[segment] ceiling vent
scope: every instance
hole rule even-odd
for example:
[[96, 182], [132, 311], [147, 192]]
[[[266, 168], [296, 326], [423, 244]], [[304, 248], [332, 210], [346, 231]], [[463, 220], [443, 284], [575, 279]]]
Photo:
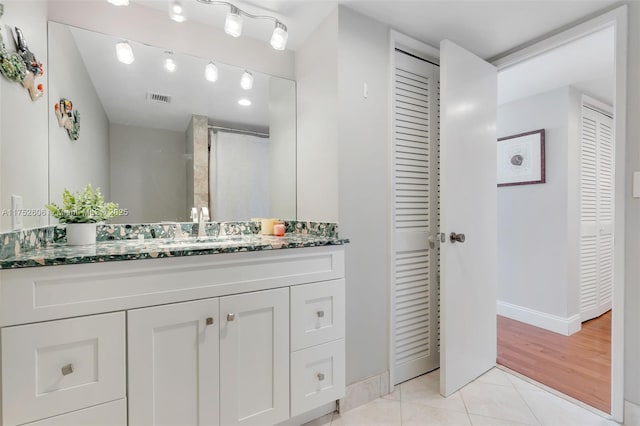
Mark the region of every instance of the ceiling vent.
[[151, 102], [163, 103], [167, 104], [171, 103], [171, 96], [158, 93], [148, 92], [147, 95], [147, 100]]

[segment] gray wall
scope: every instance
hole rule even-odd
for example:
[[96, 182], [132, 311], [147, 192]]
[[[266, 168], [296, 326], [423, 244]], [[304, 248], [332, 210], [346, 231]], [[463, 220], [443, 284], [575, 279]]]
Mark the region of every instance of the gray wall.
[[113, 222], [126, 223], [148, 223], [167, 221], [187, 220], [187, 197], [185, 189], [187, 185], [186, 179], [187, 175], [185, 153], [185, 133], [166, 130], [150, 129], [112, 124], [110, 130], [111, 154], [111, 197], [113, 201], [119, 203], [120, 207], [129, 211], [129, 215], [116, 218]]
[[640, 261], [640, 203], [640, 199], [632, 198], [632, 172], [640, 170], [640, 107], [640, 81], [637, 77], [640, 73], [640, 2], [629, 2], [629, 21], [627, 83], [627, 110], [626, 181], [626, 224], [625, 295], [625, 399], [640, 405]]
[[[0, 210], [11, 209], [11, 194], [23, 196], [23, 208], [42, 209], [48, 201], [48, 133], [47, 116], [51, 111], [47, 94], [47, 81], [45, 76], [36, 79], [36, 83], [42, 83], [45, 87], [45, 95], [35, 102], [31, 101], [28, 92], [19, 84], [0, 76], [0, 110], [2, 115], [0, 133]], [[29, 48], [44, 65], [46, 73], [48, 70], [47, 47], [47, 4], [21, 1], [3, 2], [5, 14], [0, 22], [2, 33], [6, 47], [10, 51], [15, 51], [12, 34], [13, 27], [17, 26], [23, 30]], [[46, 216], [23, 217], [23, 225], [27, 228], [45, 225], [49, 222]], [[11, 216], [0, 215], [0, 231], [8, 231], [11, 227]]]
[[338, 12], [337, 7], [316, 30], [296, 53], [297, 107], [298, 120], [297, 125], [297, 211], [299, 220], [338, 221], [338, 86]]
[[[49, 97], [51, 105], [49, 109], [49, 188], [51, 200], [59, 204], [63, 190], [80, 191], [89, 183], [95, 188], [99, 188], [106, 199], [110, 200], [109, 163], [109, 121], [70, 31], [68, 27], [52, 22], [49, 26], [50, 47], [49, 54]], [[73, 108], [80, 112], [80, 137], [75, 142], [69, 138], [67, 131], [59, 126], [52, 107], [62, 98], [68, 98], [73, 104]]]
[[[347, 247], [346, 266], [347, 296], [346, 364], [347, 385], [388, 371], [389, 297], [389, 190], [388, 186], [389, 58], [389, 27], [340, 5], [325, 21], [297, 53], [298, 117], [298, 215], [300, 219], [318, 219], [339, 222], [340, 234], [352, 240]], [[369, 87], [369, 98], [363, 98], [363, 85], [366, 81]]]
[[498, 192], [498, 281], [497, 292], [498, 300], [561, 317], [571, 316], [568, 310], [568, 195], [569, 191], [568, 172], [568, 141], [573, 135], [569, 135], [569, 88], [566, 87], [499, 106], [497, 118], [497, 137], [504, 137], [539, 129], [546, 129], [546, 184], [499, 187]]
[[[389, 297], [389, 171], [388, 167], [389, 143], [389, 27], [344, 7], [339, 7], [339, 53], [338, 60], [339, 126], [338, 130], [339, 186], [338, 197], [340, 233], [353, 241], [347, 247], [346, 267], [347, 325], [347, 384], [388, 371]], [[366, 81], [369, 89], [368, 99], [363, 97], [363, 85]]]

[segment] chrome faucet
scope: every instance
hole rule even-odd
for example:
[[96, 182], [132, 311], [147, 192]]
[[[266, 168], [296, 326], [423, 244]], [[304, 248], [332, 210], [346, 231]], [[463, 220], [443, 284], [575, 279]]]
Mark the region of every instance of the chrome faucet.
[[198, 227], [198, 238], [204, 237], [206, 236], [205, 227], [205, 223], [209, 221], [210, 220], [209, 211], [207, 207], [201, 207], [199, 216]]

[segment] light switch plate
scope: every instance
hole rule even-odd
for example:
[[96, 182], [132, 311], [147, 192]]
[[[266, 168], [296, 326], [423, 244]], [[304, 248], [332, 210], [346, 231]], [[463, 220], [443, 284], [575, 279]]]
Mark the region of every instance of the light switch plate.
[[640, 198], [640, 172], [634, 172], [633, 175], [633, 197], [636, 198]]

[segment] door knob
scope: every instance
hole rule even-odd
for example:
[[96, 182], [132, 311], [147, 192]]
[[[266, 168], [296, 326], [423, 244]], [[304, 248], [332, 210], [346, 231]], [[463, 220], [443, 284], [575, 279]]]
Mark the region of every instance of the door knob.
[[208, 317], [205, 322], [207, 326], [215, 324], [214, 323], [214, 319], [212, 317]]
[[464, 243], [465, 241], [465, 235], [461, 233], [459, 234], [452, 232], [450, 235], [450, 239], [451, 243], [460, 242], [460, 243]]
[[227, 321], [234, 321], [235, 319], [235, 314], [233, 313], [228, 313], [227, 316]]

